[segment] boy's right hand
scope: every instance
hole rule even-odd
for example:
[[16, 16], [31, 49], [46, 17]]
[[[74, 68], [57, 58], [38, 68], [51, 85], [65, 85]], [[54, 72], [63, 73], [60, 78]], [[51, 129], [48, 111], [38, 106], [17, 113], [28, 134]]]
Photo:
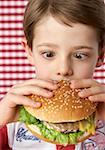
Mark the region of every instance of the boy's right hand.
[[18, 84], [13, 86], [2, 100], [1, 99], [0, 106], [0, 126], [2, 126], [8, 123], [12, 122], [17, 121], [18, 117], [18, 111], [19, 105], [24, 105], [32, 107], [37, 108], [41, 106], [41, 103], [32, 101], [27, 97], [25, 95], [35, 94], [41, 96], [49, 98], [53, 96], [53, 92], [52, 94], [51, 90], [57, 89], [57, 84], [51, 81], [47, 81], [39, 79], [30, 79], [32, 80], [28, 80], [23, 83]]

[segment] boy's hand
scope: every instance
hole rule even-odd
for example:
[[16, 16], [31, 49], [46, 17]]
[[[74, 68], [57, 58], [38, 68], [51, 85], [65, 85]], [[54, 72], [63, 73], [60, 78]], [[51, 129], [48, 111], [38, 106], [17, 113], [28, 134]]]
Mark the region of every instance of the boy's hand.
[[50, 91], [56, 89], [57, 87], [57, 85], [55, 83], [47, 81], [36, 79], [32, 79], [30, 80], [23, 82], [25, 83], [18, 84], [13, 86], [3, 99], [0, 103], [0, 126], [4, 125], [10, 122], [16, 121], [18, 117], [18, 106], [21, 105], [25, 105], [37, 108], [41, 106], [41, 103], [32, 101], [27, 97], [24, 95], [34, 94], [50, 98], [50, 97], [54, 94]]
[[99, 83], [94, 80], [90, 79], [83, 79], [79, 80], [72, 80], [71, 83], [71, 88], [86, 88], [84, 89], [80, 92], [78, 93], [80, 97], [88, 97], [90, 101], [99, 102], [97, 110], [98, 118], [99, 119], [105, 120], [105, 85]]

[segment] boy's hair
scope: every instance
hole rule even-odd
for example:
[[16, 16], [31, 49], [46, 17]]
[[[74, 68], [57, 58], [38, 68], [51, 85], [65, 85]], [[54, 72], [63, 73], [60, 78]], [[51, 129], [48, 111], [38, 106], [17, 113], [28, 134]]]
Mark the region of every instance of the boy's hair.
[[25, 36], [26, 36], [28, 46], [32, 49], [32, 45], [34, 29], [41, 19], [48, 15], [51, 15], [62, 22], [63, 23], [67, 25], [70, 25], [70, 23], [80, 23], [88, 25], [96, 29], [98, 35], [99, 41], [99, 45], [102, 49], [105, 43], [105, 7], [104, 0], [29, 0], [29, 2], [27, 6], [25, 11], [23, 24]]

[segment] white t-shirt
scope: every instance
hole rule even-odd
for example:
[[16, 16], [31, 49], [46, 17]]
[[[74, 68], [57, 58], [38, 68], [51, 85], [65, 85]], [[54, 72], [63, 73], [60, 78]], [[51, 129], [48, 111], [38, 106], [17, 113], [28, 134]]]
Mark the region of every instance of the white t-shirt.
[[[33, 133], [29, 132], [25, 125], [25, 124], [18, 122], [16, 123], [12, 123], [7, 125], [8, 139], [9, 146], [14, 150], [56, 150], [56, 145], [54, 144], [50, 144], [52, 143], [45, 142], [39, 139], [33, 135], [31, 134]], [[96, 135], [91, 137], [83, 142], [76, 145], [75, 146], [75, 150], [105, 150], [105, 122], [99, 121], [98, 124], [98, 128], [96, 132]]]

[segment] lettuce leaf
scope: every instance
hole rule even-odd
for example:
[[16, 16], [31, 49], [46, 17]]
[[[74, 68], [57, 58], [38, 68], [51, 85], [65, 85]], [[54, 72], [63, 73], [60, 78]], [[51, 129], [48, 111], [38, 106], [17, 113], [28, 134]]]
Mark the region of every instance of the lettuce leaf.
[[40, 120], [37, 119], [27, 112], [23, 106], [20, 106], [20, 110], [19, 119], [17, 119], [21, 122], [23, 122], [27, 124], [39, 124]]

